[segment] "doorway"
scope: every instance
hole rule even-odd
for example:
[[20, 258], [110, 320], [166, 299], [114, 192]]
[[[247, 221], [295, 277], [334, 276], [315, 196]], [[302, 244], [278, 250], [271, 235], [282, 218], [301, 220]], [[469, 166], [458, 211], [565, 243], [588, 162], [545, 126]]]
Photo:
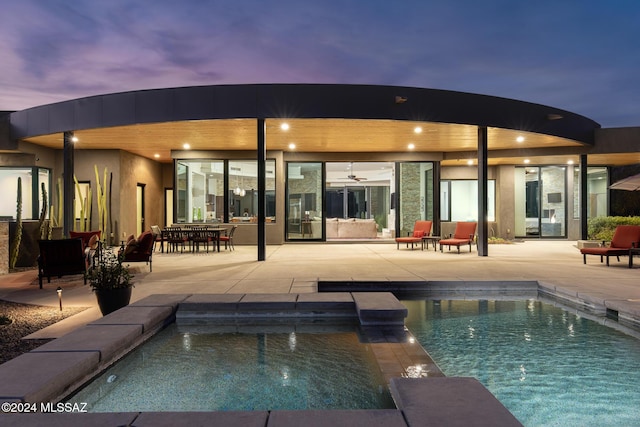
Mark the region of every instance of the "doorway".
[[145, 213], [144, 204], [145, 206], [144, 200], [145, 184], [137, 183], [136, 202], [136, 229], [138, 237], [145, 229], [145, 224], [144, 211]]
[[553, 238], [566, 237], [566, 166], [536, 166], [516, 168], [516, 218], [516, 237], [537, 238]]

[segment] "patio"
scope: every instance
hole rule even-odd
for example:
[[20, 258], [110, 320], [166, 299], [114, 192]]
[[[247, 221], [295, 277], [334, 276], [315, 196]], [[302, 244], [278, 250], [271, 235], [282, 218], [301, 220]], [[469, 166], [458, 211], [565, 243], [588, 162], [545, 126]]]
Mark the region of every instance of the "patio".
[[[236, 246], [236, 251], [223, 251], [213, 254], [154, 253], [154, 270], [151, 274], [143, 263], [132, 264], [136, 285], [133, 291], [132, 302], [153, 294], [241, 293], [296, 293], [317, 292], [318, 281], [338, 281], [451, 282], [451, 286], [481, 289], [484, 281], [511, 283], [536, 280], [546, 291], [608, 308], [635, 319], [640, 319], [640, 307], [639, 266], [629, 269], [627, 259], [623, 257], [619, 263], [613, 258], [610, 267], [594, 262], [583, 266], [581, 254], [572, 241], [533, 240], [507, 245], [490, 245], [488, 257], [479, 257], [476, 251], [458, 254], [455, 250], [442, 252], [429, 250], [397, 250], [395, 243], [313, 243], [289, 244], [267, 247], [267, 260], [263, 262], [255, 261], [256, 246]], [[0, 276], [0, 298], [11, 301], [54, 306], [58, 304], [57, 287], [63, 287], [63, 305], [68, 306], [89, 306], [93, 308], [41, 331], [34, 338], [54, 338], [100, 317], [95, 298], [88, 286], [81, 286], [82, 280], [61, 282], [55, 279], [41, 290], [31, 284], [38, 274], [34, 271]]]

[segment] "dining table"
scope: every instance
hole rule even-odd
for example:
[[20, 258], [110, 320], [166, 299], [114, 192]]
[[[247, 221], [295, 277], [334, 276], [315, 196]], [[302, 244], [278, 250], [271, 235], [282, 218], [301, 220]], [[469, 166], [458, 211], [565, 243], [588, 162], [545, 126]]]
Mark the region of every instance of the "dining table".
[[[222, 232], [226, 232], [228, 228], [217, 225], [190, 225], [188, 226], [178, 226], [168, 227], [162, 230], [161, 229], [162, 237], [162, 242], [166, 241], [166, 238], [169, 233], [178, 233], [183, 236], [184, 241], [187, 241], [193, 243], [194, 230], [203, 231], [207, 233], [211, 233], [212, 240], [215, 241], [217, 252], [220, 252], [220, 236]], [[164, 247], [161, 243], [161, 250], [164, 254]]]

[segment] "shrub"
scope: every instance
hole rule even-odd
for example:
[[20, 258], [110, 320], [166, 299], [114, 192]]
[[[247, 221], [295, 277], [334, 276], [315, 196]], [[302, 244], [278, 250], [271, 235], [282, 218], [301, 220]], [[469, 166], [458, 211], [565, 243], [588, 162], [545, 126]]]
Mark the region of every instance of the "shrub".
[[611, 217], [600, 217], [590, 218], [588, 221], [588, 238], [591, 240], [596, 240], [611, 241], [616, 227], [619, 225], [640, 225], [640, 217], [636, 216], [632, 217], [613, 216]]

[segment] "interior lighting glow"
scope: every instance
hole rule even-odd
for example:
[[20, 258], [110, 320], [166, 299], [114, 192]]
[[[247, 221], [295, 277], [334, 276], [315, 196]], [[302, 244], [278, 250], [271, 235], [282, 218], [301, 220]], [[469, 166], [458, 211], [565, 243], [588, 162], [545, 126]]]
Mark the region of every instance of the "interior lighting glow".
[[290, 127], [288, 123], [285, 122], [280, 125], [281, 130], [285, 131], [289, 130]]
[[520, 143], [524, 142], [525, 138], [523, 136], [519, 136], [516, 138], [516, 142]]
[[191, 149], [190, 144], [186, 143], [184, 145], [183, 143], [183, 148], [186, 150], [190, 149], [190, 147]]
[[155, 153], [154, 156], [154, 158], [158, 158], [161, 156], [157, 153]]
[[524, 159], [524, 163], [527, 164], [531, 163], [530, 162], [530, 159]]
[[568, 160], [567, 163], [569, 165], [573, 165], [574, 163], [574, 161], [572, 160]]
[[71, 139], [72, 142], [75, 143], [79, 141], [79, 139], [75, 136], [74, 135]]
[[295, 143], [290, 143], [288, 146], [289, 149], [294, 150], [296, 147]]
[[416, 146], [412, 143], [410, 143], [409, 145], [408, 143], [408, 148], [409, 150], [413, 150], [415, 147]]
[[419, 134], [422, 132], [422, 128], [419, 126], [418, 126], [414, 128], [414, 133]]
[[471, 166], [472, 164], [473, 166], [473, 160], [470, 159], [467, 161], [467, 165]]

